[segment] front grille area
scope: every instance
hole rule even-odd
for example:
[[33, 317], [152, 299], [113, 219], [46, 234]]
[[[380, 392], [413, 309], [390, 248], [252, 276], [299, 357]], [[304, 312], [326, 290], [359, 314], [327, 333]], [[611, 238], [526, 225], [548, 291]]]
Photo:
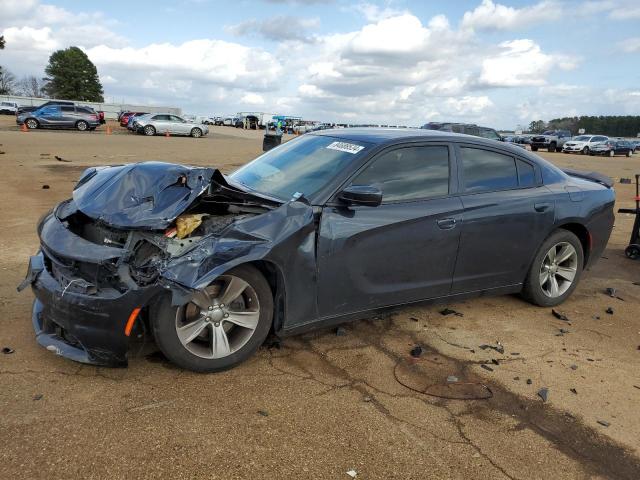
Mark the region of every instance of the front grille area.
[[110, 263], [101, 264], [76, 261], [62, 258], [54, 255], [43, 246], [42, 249], [46, 267], [48, 271], [63, 289], [67, 289], [71, 292], [83, 293], [88, 295], [95, 294], [99, 289], [106, 288], [114, 288], [122, 293], [126, 290], [119, 280], [115, 263]]

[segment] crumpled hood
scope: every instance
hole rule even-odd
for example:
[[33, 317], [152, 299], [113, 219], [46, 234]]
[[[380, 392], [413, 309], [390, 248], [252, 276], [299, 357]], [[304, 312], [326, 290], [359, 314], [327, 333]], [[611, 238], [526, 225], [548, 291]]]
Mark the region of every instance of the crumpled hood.
[[194, 167], [158, 162], [146, 162], [110, 167], [93, 167], [86, 170], [82, 175], [73, 192], [73, 199], [78, 209], [86, 215], [116, 228], [165, 229], [183, 212], [192, 204], [195, 199], [207, 189], [216, 170], [202, 167]]

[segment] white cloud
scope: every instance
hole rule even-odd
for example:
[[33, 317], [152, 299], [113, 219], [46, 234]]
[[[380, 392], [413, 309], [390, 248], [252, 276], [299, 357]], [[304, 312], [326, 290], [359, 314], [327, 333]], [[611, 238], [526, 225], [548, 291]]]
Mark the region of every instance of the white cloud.
[[546, 21], [550, 20], [555, 21], [561, 20], [562, 14], [559, 3], [552, 1], [543, 1], [534, 5], [520, 8], [509, 7], [489, 0], [483, 0], [481, 4], [472, 11], [466, 12], [463, 16], [462, 23], [462, 27], [474, 30], [512, 30], [534, 24], [535, 22]]
[[265, 102], [264, 98], [260, 95], [255, 93], [246, 93], [240, 100], [241, 102], [246, 104], [257, 105], [263, 105]]
[[546, 83], [546, 77], [552, 67], [558, 67], [566, 70], [575, 68], [575, 61], [561, 56], [543, 53], [540, 47], [533, 41], [525, 39], [502, 42], [499, 46], [501, 51], [496, 55], [484, 59], [482, 63], [482, 70], [479, 81], [483, 85], [498, 87], [538, 86]]
[[625, 52], [630, 53], [635, 53], [640, 52], [640, 37], [635, 37], [631, 38], [628, 38], [623, 41], [619, 43], [619, 47]]
[[320, 25], [320, 20], [317, 18], [307, 18], [283, 15], [260, 20], [254, 19], [247, 20], [239, 24], [225, 27], [226, 31], [234, 35], [241, 36], [252, 36], [259, 35], [269, 40], [277, 41], [290, 40], [295, 40], [307, 43], [311, 43], [315, 40], [314, 36], [309, 34], [309, 30], [317, 29]]

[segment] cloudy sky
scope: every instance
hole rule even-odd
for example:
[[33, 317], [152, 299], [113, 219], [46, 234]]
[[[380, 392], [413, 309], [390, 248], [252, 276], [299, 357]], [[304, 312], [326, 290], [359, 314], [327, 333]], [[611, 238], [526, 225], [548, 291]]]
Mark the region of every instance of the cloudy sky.
[[215, 115], [254, 110], [304, 116], [322, 121], [392, 123], [418, 126], [430, 120], [468, 121], [507, 129], [538, 119], [587, 114], [640, 114], [640, 0], [529, 0], [384, 1], [324, 0], [159, 0], [91, 2], [68, 0], [0, 0], [0, 33], [6, 38], [6, 49], [0, 53], [0, 65], [19, 76], [30, 74], [41, 75], [52, 51], [72, 45], [81, 46], [96, 65], [105, 90], [106, 100], [182, 107], [185, 113]]

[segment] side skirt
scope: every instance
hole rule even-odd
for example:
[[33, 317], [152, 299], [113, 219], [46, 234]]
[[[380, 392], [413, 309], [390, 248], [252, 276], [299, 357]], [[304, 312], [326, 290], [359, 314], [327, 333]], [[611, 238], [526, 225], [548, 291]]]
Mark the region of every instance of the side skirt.
[[487, 296], [494, 296], [518, 293], [522, 290], [522, 284], [516, 284], [507, 286], [468, 292], [412, 302], [394, 305], [342, 315], [329, 317], [324, 317], [302, 324], [289, 327], [285, 326], [275, 333], [282, 337], [295, 335], [314, 330], [334, 326], [342, 323], [359, 320], [375, 315], [391, 313], [402, 309], [409, 306], [423, 306], [461, 301], [472, 298]]

